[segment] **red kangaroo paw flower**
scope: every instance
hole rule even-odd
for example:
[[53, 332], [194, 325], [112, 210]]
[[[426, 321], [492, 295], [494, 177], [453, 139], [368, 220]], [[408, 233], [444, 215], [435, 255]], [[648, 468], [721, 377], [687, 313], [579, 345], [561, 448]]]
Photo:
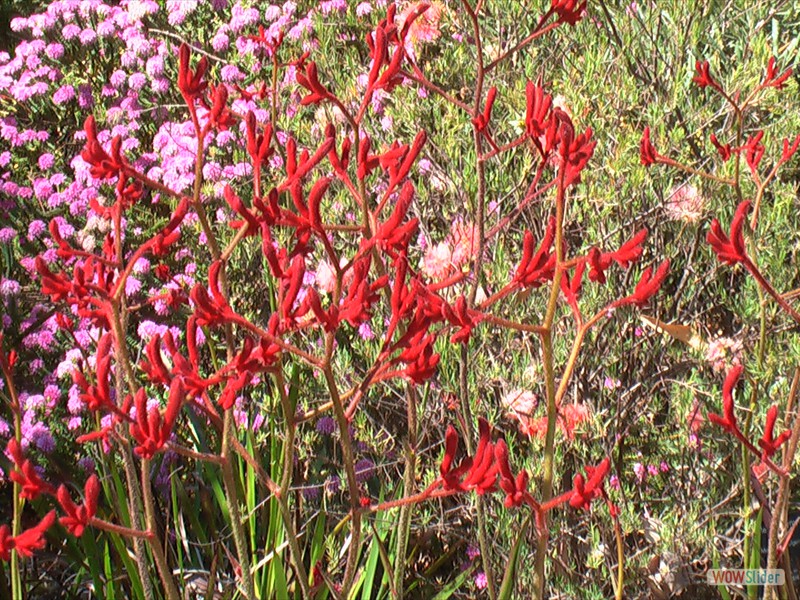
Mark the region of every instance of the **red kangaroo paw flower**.
[[652, 266], [647, 268], [643, 273], [632, 295], [612, 303], [614, 307], [623, 306], [631, 304], [642, 308], [660, 289], [669, 272], [670, 261], [665, 259], [658, 267], [654, 274]]
[[504, 439], [500, 439], [495, 443], [494, 450], [494, 456], [500, 472], [500, 487], [506, 494], [504, 505], [508, 508], [521, 506], [528, 498], [527, 486], [529, 481], [528, 473], [523, 469], [515, 477], [510, 468], [507, 444]]
[[121, 154], [121, 138], [117, 135], [112, 141], [112, 151], [110, 155], [104, 150], [97, 138], [96, 123], [94, 117], [91, 115], [86, 118], [84, 125], [84, 130], [86, 134], [86, 143], [81, 153], [83, 160], [91, 166], [90, 171], [91, 176], [96, 179], [108, 179], [118, 176], [127, 164]]
[[765, 87], [773, 87], [777, 89], [782, 89], [784, 84], [792, 74], [793, 70], [790, 68], [786, 69], [783, 73], [779, 74], [776, 68], [776, 61], [775, 57], [771, 57], [767, 66], [767, 71], [762, 86]]
[[717, 150], [720, 156], [725, 163], [731, 158], [732, 154], [732, 150], [730, 144], [726, 144], [724, 145], [720, 143], [713, 132], [710, 136], [710, 140]]
[[778, 413], [778, 407], [775, 404], [768, 409], [763, 436], [757, 443], [763, 449], [762, 459], [766, 459], [770, 458], [777, 452], [781, 445], [785, 443], [791, 435], [790, 431], [785, 431], [776, 438], [774, 436], [774, 429]]
[[713, 219], [706, 240], [711, 246], [720, 261], [730, 265], [747, 262], [748, 258], [744, 243], [743, 230], [747, 214], [751, 206], [750, 201], [746, 200], [738, 205], [731, 224], [730, 237], [726, 235], [717, 219]]
[[145, 372], [151, 383], [155, 385], [168, 385], [171, 380], [171, 375], [164, 362], [161, 353], [161, 334], [156, 334], [151, 339], [146, 346], [145, 352], [146, 357], [141, 360], [139, 364], [140, 368]]
[[261, 224], [254, 214], [246, 208], [239, 197], [234, 192], [230, 185], [226, 184], [223, 193], [224, 198], [230, 208], [243, 217], [243, 220], [237, 220], [229, 222], [232, 228], [239, 229], [245, 226], [245, 237], [253, 236], [258, 234], [261, 228]]
[[443, 315], [446, 320], [453, 325], [460, 328], [457, 332], [451, 336], [450, 340], [452, 344], [462, 343], [466, 344], [469, 340], [472, 329], [484, 318], [479, 312], [468, 309], [465, 296], [461, 295], [452, 307], [448, 304], [443, 304]]
[[538, 249], [534, 255], [534, 241], [533, 234], [526, 230], [523, 241], [523, 254], [519, 265], [513, 277], [512, 281], [523, 287], [539, 287], [553, 278], [555, 267], [555, 255], [550, 252], [555, 236], [555, 219], [551, 218], [549, 222], [543, 239]]
[[573, 489], [569, 499], [569, 503], [572, 507], [577, 509], [588, 510], [593, 500], [602, 497], [604, 493], [603, 484], [605, 478], [610, 470], [610, 460], [606, 458], [596, 467], [586, 466], [585, 470], [588, 480], [586, 482], [581, 474], [575, 474]]
[[552, 97], [544, 91], [544, 88], [529, 81], [526, 83], [526, 114], [525, 121], [527, 134], [538, 144], [538, 138], [544, 135], [548, 127], [551, 105], [552, 107]]
[[643, 252], [642, 244], [646, 238], [648, 233], [647, 229], [642, 229], [635, 234], [631, 239], [626, 242], [616, 251], [612, 252], [602, 253], [596, 248], [592, 248], [587, 255], [587, 261], [590, 267], [589, 280], [605, 284], [606, 280], [605, 272], [614, 261], [622, 268], [627, 268], [633, 263], [639, 260]]
[[575, 315], [579, 315], [580, 313], [577, 301], [582, 287], [583, 276], [586, 264], [585, 262], [579, 262], [575, 268], [572, 278], [565, 272], [562, 276], [560, 283], [560, 287], [571, 309]]
[[199, 60], [194, 71], [190, 68], [190, 50], [188, 45], [184, 43], [180, 46], [179, 55], [179, 64], [178, 87], [183, 97], [190, 106], [194, 107], [194, 100], [198, 99], [202, 96], [206, 89], [208, 84], [203, 79], [208, 66], [208, 60], [205, 56]]
[[319, 82], [316, 63], [310, 60], [305, 66], [305, 74], [298, 68], [296, 75], [296, 79], [298, 84], [307, 89], [309, 93], [301, 99], [301, 105], [315, 104], [332, 97], [329, 91]]
[[397, 360], [407, 365], [403, 372], [406, 378], [411, 382], [418, 385], [429, 379], [435, 374], [440, 358], [439, 354], [434, 353], [433, 349], [433, 345], [435, 338], [435, 334], [426, 334], [425, 331], [419, 331], [416, 335], [409, 339], [407, 348], [398, 356]]
[[39, 497], [42, 493], [51, 494], [55, 491], [55, 488], [41, 479], [34, 465], [29, 459], [25, 459], [20, 445], [15, 438], [11, 438], [7, 445], [7, 451], [15, 465], [16, 469], [9, 473], [9, 478], [14, 482], [21, 486], [20, 498], [32, 501]]
[[174, 378], [171, 386], [166, 409], [163, 415], [157, 407], [152, 407], [148, 413], [147, 399], [143, 389], [138, 390], [134, 400], [136, 411], [136, 421], [129, 426], [130, 435], [139, 443], [134, 449], [136, 455], [145, 459], [149, 459], [162, 450], [169, 439], [183, 403], [185, 396], [183, 385], [179, 378]]
[[73, 371], [73, 381], [81, 390], [80, 397], [90, 411], [115, 408], [111, 398], [110, 387], [111, 348], [114, 337], [109, 333], [105, 333], [100, 339], [97, 347], [96, 362], [97, 384], [93, 386], [88, 384], [83, 374], [78, 370]]
[[255, 114], [249, 109], [245, 120], [246, 126], [247, 140], [246, 147], [253, 163], [254, 167], [263, 165], [270, 157], [273, 153], [271, 146], [271, 141], [273, 133], [272, 123], [265, 124], [262, 133], [258, 133]]
[[403, 223], [414, 197], [414, 187], [412, 181], [406, 181], [400, 191], [394, 210], [389, 218], [384, 223], [380, 224], [375, 235], [381, 246], [391, 257], [395, 258], [398, 252], [406, 251], [411, 237], [416, 230], [419, 222], [416, 217]]
[[474, 490], [480, 495], [495, 492], [499, 466], [494, 458], [494, 445], [490, 440], [491, 429], [487, 421], [481, 418], [479, 422], [479, 442], [472, 462], [472, 466], [461, 486], [466, 490]]
[[574, 25], [581, 20], [585, 13], [587, 4], [586, 0], [581, 1], [577, 0], [552, 0], [551, 5], [551, 10], [558, 16], [558, 22]]
[[472, 123], [476, 128], [478, 132], [483, 132], [489, 124], [493, 105], [497, 94], [497, 88], [493, 86], [488, 92], [486, 104], [483, 113], [472, 119]]
[[791, 145], [788, 139], [783, 139], [783, 148], [781, 158], [781, 163], [785, 163], [789, 161], [796, 152], [800, 144], [800, 133], [795, 138]]
[[33, 551], [42, 549], [45, 545], [45, 532], [52, 526], [56, 519], [56, 511], [52, 510], [42, 519], [38, 525], [24, 531], [15, 537], [10, 537], [10, 531], [9, 527], [5, 525], [0, 528], [0, 560], [9, 561], [11, 557], [11, 550], [15, 550], [20, 556], [29, 557], [33, 556]]
[[221, 84], [212, 88], [211, 94], [213, 101], [210, 110], [209, 121], [209, 125], [221, 131], [227, 130], [234, 122], [233, 115], [227, 106], [228, 92], [226, 85]]
[[713, 413], [708, 413], [709, 420], [735, 435], [738, 431], [738, 427], [734, 409], [733, 390], [738, 382], [744, 369], [740, 364], [732, 368], [727, 375], [723, 385], [723, 416]]
[[696, 74], [693, 80], [700, 88], [704, 88], [710, 86], [718, 90], [721, 90], [721, 86], [714, 80], [710, 73], [709, 61], [698, 61], [696, 63]]
[[660, 157], [650, 139], [650, 127], [645, 127], [640, 144], [640, 156], [641, 164], [647, 167], [657, 162]]
[[76, 506], [72, 500], [68, 491], [65, 485], [61, 485], [57, 492], [57, 499], [62, 508], [68, 515], [60, 518], [59, 521], [71, 534], [77, 537], [81, 536], [85, 528], [96, 514], [100, 489], [100, 484], [97, 475], [90, 476], [85, 485], [84, 492], [84, 501], [82, 505]]
[[564, 161], [564, 185], [567, 187], [581, 182], [581, 174], [592, 157], [596, 142], [592, 140], [593, 131], [590, 127], [583, 133], [575, 137], [573, 129], [571, 125], [563, 125], [561, 136], [560, 153]]
[[757, 170], [761, 160], [765, 152], [765, 148], [761, 141], [764, 134], [763, 130], [762, 130], [749, 137], [745, 145], [740, 148], [745, 151], [745, 158], [749, 168], [754, 177], [757, 177]]

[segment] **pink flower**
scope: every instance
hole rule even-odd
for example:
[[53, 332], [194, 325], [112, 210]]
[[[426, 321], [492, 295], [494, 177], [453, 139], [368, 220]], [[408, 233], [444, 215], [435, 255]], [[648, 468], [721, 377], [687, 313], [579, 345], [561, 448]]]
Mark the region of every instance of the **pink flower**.
[[432, 280], [440, 280], [447, 276], [453, 264], [452, 253], [449, 244], [442, 242], [435, 246], [429, 247], [424, 256], [421, 271]]
[[333, 293], [336, 285], [336, 274], [333, 268], [329, 262], [325, 260], [321, 260], [318, 265], [315, 272], [315, 277], [316, 285], [319, 291], [325, 293]]
[[709, 342], [706, 352], [706, 359], [711, 365], [713, 370], [718, 373], [726, 370], [732, 366], [742, 365], [742, 360], [743, 346], [741, 341], [726, 337], [720, 337]]
[[[420, 44], [433, 42], [439, 38], [441, 34], [440, 29], [440, 22], [443, 11], [443, 4], [434, 0], [423, 14], [414, 20], [408, 32], [405, 42], [406, 51], [414, 60], [415, 56], [415, 50]], [[410, 2], [398, 16], [399, 25], [404, 24], [406, 20], [412, 12], [416, 10], [421, 2]]]
[[451, 232], [448, 239], [453, 249], [451, 259], [454, 267], [457, 269], [472, 262], [476, 257], [478, 252], [478, 233], [476, 227], [472, 224], [464, 223], [456, 219], [451, 226]]
[[705, 199], [694, 185], [683, 185], [674, 189], [669, 198], [665, 206], [665, 211], [670, 219], [678, 221], [684, 221], [688, 223], [696, 223], [703, 216], [705, 204]]

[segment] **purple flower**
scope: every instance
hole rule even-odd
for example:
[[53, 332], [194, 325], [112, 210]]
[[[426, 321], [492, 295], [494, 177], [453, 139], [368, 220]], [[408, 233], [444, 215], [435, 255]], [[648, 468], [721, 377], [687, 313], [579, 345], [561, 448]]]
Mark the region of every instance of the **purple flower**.
[[147, 78], [145, 74], [141, 73], [133, 73], [128, 79], [128, 84], [131, 89], [135, 90], [139, 90], [143, 88], [147, 82]]
[[20, 292], [21, 288], [19, 283], [15, 280], [11, 279], [1, 278], [0, 281], [0, 296], [8, 297], [17, 296]]
[[94, 103], [93, 95], [91, 85], [87, 84], [81, 84], [78, 89], [78, 101], [79, 107], [85, 109], [89, 109], [93, 107]]
[[0, 243], [7, 244], [13, 240], [17, 236], [17, 232], [13, 229], [9, 227], [4, 228], [0, 229]]
[[485, 572], [481, 571], [475, 575], [474, 581], [476, 588], [481, 590], [485, 589], [488, 585], [488, 581]]
[[67, 40], [73, 39], [77, 37], [81, 34], [81, 29], [77, 24], [71, 23], [62, 28], [62, 37]]
[[84, 29], [80, 34], [79, 38], [82, 45], [86, 46], [91, 44], [95, 41], [97, 36], [95, 31], [91, 29]]
[[374, 463], [370, 459], [364, 458], [356, 462], [355, 469], [356, 480], [361, 483], [365, 482], [373, 476], [375, 468]]
[[215, 51], [220, 52], [227, 49], [229, 45], [229, 38], [225, 31], [224, 32], [222, 27], [217, 33], [211, 40], [211, 46]]
[[57, 90], [53, 95], [52, 99], [55, 104], [60, 105], [70, 101], [75, 97], [75, 92], [74, 88], [70, 85], [64, 85]]
[[234, 65], [226, 65], [221, 69], [220, 74], [221, 78], [223, 82], [231, 82], [240, 81], [244, 78], [244, 74]]
[[333, 474], [329, 477], [325, 483], [325, 487], [326, 491], [330, 494], [336, 494], [340, 491], [341, 487], [341, 481], [338, 475]]
[[317, 421], [316, 426], [316, 431], [321, 434], [329, 436], [333, 434], [337, 429], [337, 425], [335, 420], [331, 417], [327, 416], [323, 416]]
[[110, 84], [118, 90], [127, 79], [126, 73], [122, 70], [118, 69], [112, 73], [109, 79]]
[[41, 170], [47, 170], [51, 168], [54, 164], [55, 160], [53, 155], [49, 153], [45, 153], [39, 156], [38, 165]]

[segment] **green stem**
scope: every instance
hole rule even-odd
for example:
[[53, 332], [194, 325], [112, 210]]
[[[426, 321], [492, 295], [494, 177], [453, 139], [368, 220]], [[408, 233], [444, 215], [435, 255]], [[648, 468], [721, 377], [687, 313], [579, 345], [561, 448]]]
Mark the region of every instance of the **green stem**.
[[141, 459], [141, 479], [147, 529], [154, 535], [149, 541], [151, 550], [166, 596], [168, 600], [180, 600], [181, 596], [177, 588], [166, 558], [165, 549], [161, 537], [158, 533], [159, 530], [150, 480], [150, 469], [151, 463], [149, 459]]

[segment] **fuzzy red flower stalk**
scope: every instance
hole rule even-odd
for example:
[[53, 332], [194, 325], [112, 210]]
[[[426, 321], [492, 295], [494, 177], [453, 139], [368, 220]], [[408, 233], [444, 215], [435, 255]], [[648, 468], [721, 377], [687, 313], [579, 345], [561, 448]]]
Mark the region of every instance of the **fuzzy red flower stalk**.
[[84, 125], [84, 130], [86, 134], [86, 143], [81, 153], [82, 159], [90, 165], [90, 175], [96, 179], [107, 179], [115, 177], [126, 167], [127, 163], [121, 153], [121, 136], [116, 136], [112, 141], [111, 154], [109, 155], [103, 148], [97, 138], [96, 123], [94, 117], [91, 115], [86, 118]]
[[494, 455], [500, 474], [500, 487], [506, 494], [504, 505], [508, 508], [521, 506], [524, 503], [530, 504], [535, 510], [539, 510], [539, 506], [527, 490], [529, 480], [529, 476], [526, 470], [522, 469], [515, 477], [512, 472], [509, 463], [508, 448], [505, 440], [500, 439], [495, 443], [494, 450]]
[[765, 148], [761, 141], [764, 134], [763, 130], [759, 130], [754, 135], [750, 136], [745, 144], [741, 149], [744, 151], [746, 162], [754, 178], [758, 180], [758, 174], [757, 170], [765, 152]]
[[212, 104], [209, 110], [209, 120], [206, 128], [215, 128], [221, 131], [227, 130], [234, 122], [233, 115], [227, 106], [228, 94], [227, 88], [223, 83], [211, 89]]
[[103, 409], [114, 409], [114, 404], [111, 398], [110, 385], [110, 371], [112, 354], [111, 353], [113, 338], [112, 333], [105, 333], [98, 342], [96, 358], [96, 367], [97, 381], [96, 385], [90, 385], [81, 371], [77, 369], [73, 371], [73, 381], [81, 390], [80, 397], [90, 411], [97, 411]]
[[286, 166], [287, 178], [278, 186], [278, 191], [284, 191], [289, 189], [299, 181], [302, 181], [305, 176], [324, 159], [335, 145], [335, 140], [330, 136], [320, 145], [313, 155], [309, 155], [308, 150], [303, 150], [298, 158], [297, 153], [297, 148], [296, 143], [293, 138], [289, 138], [286, 145]]
[[181, 409], [185, 396], [183, 385], [180, 379], [175, 378], [171, 385], [166, 408], [163, 416], [158, 407], [153, 407], [148, 411], [146, 395], [143, 388], [138, 391], [134, 399], [136, 411], [136, 418], [129, 428], [131, 436], [135, 439], [138, 444], [134, 449], [136, 455], [145, 459], [149, 459], [162, 450], [172, 433], [173, 428]]
[[470, 310], [467, 306], [466, 298], [462, 294], [451, 307], [448, 303], [443, 303], [443, 317], [452, 325], [459, 328], [450, 338], [451, 343], [455, 344], [462, 343], [466, 344], [469, 340], [473, 328], [483, 319], [483, 315], [476, 311]]
[[738, 382], [744, 369], [740, 364], [732, 368], [728, 373], [724, 382], [722, 391], [723, 399], [723, 414], [709, 413], [708, 417], [710, 421], [718, 425], [732, 434], [737, 435], [738, 431], [738, 426], [734, 410], [733, 390]]
[[427, 334], [423, 329], [407, 341], [407, 346], [396, 359], [407, 365], [403, 372], [406, 378], [411, 382], [418, 385], [431, 378], [435, 373], [441, 356], [433, 351], [433, 344], [435, 340], [435, 334]]
[[382, 249], [388, 253], [391, 258], [395, 259], [400, 251], [407, 250], [411, 237], [417, 228], [419, 220], [415, 217], [403, 223], [414, 197], [414, 187], [412, 181], [406, 181], [401, 189], [393, 211], [389, 218], [379, 225], [375, 234], [375, 239], [380, 245]]
[[648, 233], [647, 229], [641, 229], [629, 240], [622, 245], [617, 251], [601, 253], [597, 248], [592, 248], [587, 255], [587, 261], [590, 267], [589, 280], [605, 284], [606, 278], [605, 272], [614, 261], [621, 267], [626, 269], [633, 263], [639, 260], [643, 252], [642, 244], [646, 238]]
[[85, 484], [84, 491], [84, 503], [77, 507], [72, 500], [66, 485], [61, 485], [58, 490], [56, 495], [58, 501], [62, 508], [67, 514], [58, 520], [71, 534], [80, 538], [84, 530], [90, 523], [96, 514], [100, 489], [100, 484], [97, 475], [94, 474], [89, 477]]
[[576, 474], [573, 481], [573, 488], [569, 500], [569, 504], [574, 508], [584, 510], [588, 510], [592, 501], [605, 495], [603, 487], [604, 480], [610, 470], [610, 458], [605, 458], [598, 466], [594, 467], [586, 466], [585, 471], [588, 480], [585, 481], [583, 475]]
[[208, 83], [202, 80], [208, 67], [208, 59], [204, 56], [198, 61], [195, 71], [190, 68], [190, 49], [188, 45], [184, 43], [180, 46], [179, 55], [179, 64], [178, 87], [182, 95], [192, 111], [194, 108], [194, 101], [201, 98], [207, 87]]
[[552, 104], [552, 97], [545, 92], [543, 87], [528, 81], [526, 85], [526, 115], [525, 120], [527, 133], [538, 146], [538, 138], [544, 135], [548, 126], [550, 111]]
[[647, 167], [657, 162], [661, 157], [657, 152], [650, 139], [650, 127], [645, 127], [640, 144], [640, 156], [641, 164]]
[[9, 478], [14, 482], [21, 486], [20, 498], [32, 501], [39, 497], [42, 494], [53, 494], [55, 488], [41, 479], [34, 465], [29, 459], [25, 459], [20, 444], [15, 438], [11, 438], [7, 445], [7, 452], [11, 457], [16, 469], [9, 473]]
[[583, 18], [587, 4], [586, 0], [581, 1], [577, 0], [552, 0], [551, 5], [551, 11], [556, 14], [560, 23], [565, 23], [573, 26]]
[[580, 311], [578, 305], [578, 297], [582, 288], [583, 276], [585, 269], [586, 263], [581, 260], [577, 265], [571, 278], [568, 273], [564, 272], [560, 282], [560, 287], [576, 319], [580, 319]]
[[787, 68], [783, 73], [779, 74], [776, 68], [776, 61], [775, 57], [771, 57], [768, 63], [765, 77], [761, 87], [773, 87], [777, 89], [782, 89], [784, 84], [791, 75], [793, 71], [791, 68]]
[[526, 230], [523, 240], [523, 254], [519, 265], [511, 281], [523, 287], [539, 287], [553, 278], [555, 270], [555, 256], [551, 251], [555, 236], [555, 218], [551, 217], [542, 240], [537, 251], [534, 254], [534, 238], [532, 232]]
[[475, 117], [472, 122], [478, 132], [483, 132], [489, 124], [493, 106], [497, 93], [497, 89], [494, 85], [488, 92], [486, 102], [483, 113]]
[[494, 446], [490, 439], [491, 428], [485, 419], [479, 419], [479, 442], [473, 457], [465, 457], [457, 467], [453, 468], [453, 461], [458, 448], [458, 434], [452, 426], [448, 426], [445, 439], [445, 454], [440, 469], [440, 481], [445, 491], [465, 492], [473, 489], [480, 495], [494, 491], [499, 468], [494, 459]]
[[631, 304], [642, 308], [660, 289], [669, 272], [670, 260], [664, 260], [653, 273], [653, 266], [647, 268], [643, 273], [632, 295], [612, 303], [612, 307], [621, 306]]
[[307, 89], [309, 93], [301, 99], [301, 105], [306, 105], [319, 103], [332, 97], [331, 93], [321, 84], [318, 78], [317, 67], [315, 61], [309, 61], [305, 67], [305, 73], [304, 75], [298, 67], [296, 74], [296, 79], [298, 84]]
[[719, 260], [732, 266], [738, 263], [750, 263], [745, 246], [743, 232], [746, 216], [751, 207], [751, 203], [746, 199], [738, 205], [731, 225], [730, 236], [726, 235], [717, 219], [713, 219], [706, 240], [712, 247]]
[[262, 132], [258, 134], [255, 114], [250, 109], [245, 119], [247, 137], [246, 146], [247, 151], [250, 156], [253, 163], [254, 169], [260, 168], [270, 157], [273, 153], [271, 142], [273, 131], [271, 122], [265, 125]]
[[714, 133], [711, 133], [710, 140], [717, 150], [720, 156], [725, 163], [731, 158], [732, 154], [731, 144], [721, 144], [718, 140]]
[[592, 140], [593, 131], [590, 127], [583, 133], [574, 137], [574, 131], [571, 125], [562, 125], [561, 134], [560, 153], [563, 159], [564, 175], [564, 186], [567, 187], [581, 182], [581, 174], [592, 157], [596, 142]]
[[209, 283], [210, 293], [204, 286], [197, 284], [193, 289], [190, 295], [191, 299], [195, 306], [195, 316], [199, 326], [218, 326], [230, 321], [235, 315], [220, 289], [219, 277], [221, 266], [220, 261], [216, 261], [209, 267]]
[[762, 460], [771, 458], [778, 450], [791, 436], [791, 432], [787, 430], [781, 433], [778, 437], [774, 437], [774, 430], [778, 412], [778, 408], [776, 404], [769, 408], [767, 413], [763, 436], [757, 443], [762, 450]]
[[45, 547], [45, 539], [44, 534], [54, 523], [56, 519], [56, 511], [52, 510], [35, 526], [24, 531], [15, 537], [12, 537], [10, 528], [6, 525], [0, 526], [0, 560], [8, 562], [11, 558], [11, 551], [14, 550], [21, 556], [26, 557], [31, 557], [34, 550], [39, 550]]
[[781, 158], [781, 163], [785, 163], [789, 161], [796, 152], [800, 144], [800, 134], [798, 134], [790, 145], [789, 139], [783, 139], [783, 146]]
[[713, 78], [710, 73], [710, 66], [708, 61], [698, 61], [696, 63], [696, 74], [693, 80], [700, 88], [704, 88], [710, 86], [719, 91], [723, 91], [721, 87]]

